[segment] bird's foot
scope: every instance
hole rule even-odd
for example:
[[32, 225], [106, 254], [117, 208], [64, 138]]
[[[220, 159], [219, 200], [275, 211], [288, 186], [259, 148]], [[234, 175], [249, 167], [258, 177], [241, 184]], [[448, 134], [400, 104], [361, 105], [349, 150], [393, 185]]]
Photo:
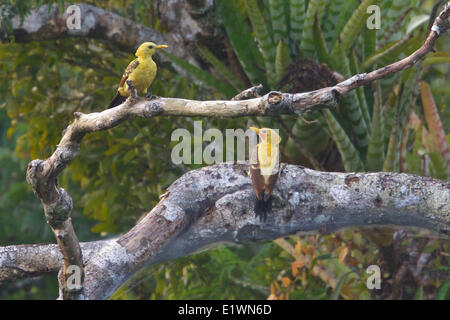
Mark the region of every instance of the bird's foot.
[[147, 98], [151, 100], [156, 99], [159, 97], [155, 95], [154, 95], [150, 92], [148, 92], [145, 96], [145, 98]]
[[135, 99], [139, 98], [138, 97], [137, 91], [135, 87], [132, 82], [132, 80], [128, 79], [127, 81], [126, 79], [127, 86], [128, 84], [128, 89], [130, 93], [130, 96]]

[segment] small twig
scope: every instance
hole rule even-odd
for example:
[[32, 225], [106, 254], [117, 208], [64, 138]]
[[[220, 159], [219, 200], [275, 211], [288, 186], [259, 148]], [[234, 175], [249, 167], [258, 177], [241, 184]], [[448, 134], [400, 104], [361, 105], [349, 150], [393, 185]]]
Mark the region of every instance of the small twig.
[[257, 85], [259, 86], [255, 86], [245, 90], [235, 96], [231, 99], [233, 101], [246, 100], [248, 99], [260, 97], [262, 92], [263, 88], [262, 84]]

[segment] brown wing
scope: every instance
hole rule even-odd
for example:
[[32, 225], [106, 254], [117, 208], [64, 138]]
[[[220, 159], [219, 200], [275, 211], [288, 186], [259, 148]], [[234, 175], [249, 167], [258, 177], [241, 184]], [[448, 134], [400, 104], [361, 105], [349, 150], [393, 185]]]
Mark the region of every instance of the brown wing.
[[138, 67], [139, 63], [138, 59], [134, 59], [132, 62], [131, 61], [125, 70], [125, 71], [120, 82], [119, 87], [123, 87], [130, 74]]
[[280, 172], [279, 152], [279, 151], [278, 147], [276, 151], [277, 152], [277, 156], [275, 160], [276, 162], [277, 160], [276, 172], [273, 172], [273, 175], [269, 176], [268, 181], [268, 182], [265, 186], [265, 191], [266, 199], [270, 196], [272, 192], [276, 182], [279, 176]]
[[267, 200], [270, 196], [277, 180], [279, 175], [278, 173], [275, 174], [270, 176], [268, 180], [268, 184], [265, 187], [265, 200]]
[[258, 200], [263, 200], [264, 198], [264, 178], [261, 174], [261, 172], [259, 168], [259, 162], [257, 156], [257, 148], [255, 148], [250, 157], [250, 174], [254, 191]]

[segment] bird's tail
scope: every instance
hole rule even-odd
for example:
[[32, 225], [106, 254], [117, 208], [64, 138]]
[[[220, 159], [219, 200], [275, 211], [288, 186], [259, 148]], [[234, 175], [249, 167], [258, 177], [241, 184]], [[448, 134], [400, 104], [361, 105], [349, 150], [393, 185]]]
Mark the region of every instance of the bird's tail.
[[108, 106], [108, 110], [110, 108], [112, 108], [121, 104], [128, 98], [123, 96], [118, 92], [116, 94]]
[[260, 221], [265, 221], [267, 218], [267, 214], [271, 212], [272, 208], [272, 196], [268, 196], [270, 197], [264, 200], [264, 196], [262, 199], [256, 199], [254, 208], [255, 214], [255, 216], [260, 218]]

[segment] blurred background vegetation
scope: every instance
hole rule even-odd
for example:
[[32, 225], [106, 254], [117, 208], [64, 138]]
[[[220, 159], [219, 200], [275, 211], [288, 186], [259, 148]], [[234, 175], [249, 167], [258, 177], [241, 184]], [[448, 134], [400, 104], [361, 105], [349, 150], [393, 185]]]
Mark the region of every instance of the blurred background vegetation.
[[[252, 85], [263, 84], [266, 91], [304, 92], [332, 85], [356, 73], [367, 72], [405, 57], [419, 47], [426, 37], [435, 2], [426, 0], [372, 0], [354, 1], [332, 0], [215, 0], [215, 15], [219, 36], [227, 40], [229, 53], [201, 43], [196, 44], [199, 63], [195, 66], [168, 53], [164, 55], [186, 71], [187, 76], [180, 75], [168, 68], [160, 68], [151, 92], [156, 95], [200, 100], [229, 98]], [[449, 299], [449, 241], [427, 231], [391, 227], [345, 230], [329, 235], [296, 236], [237, 247], [223, 247], [143, 269], [114, 294], [113, 299]], [[337, 110], [322, 110], [300, 117], [288, 115], [269, 118], [203, 119], [203, 128], [246, 128], [248, 123], [280, 129], [283, 138], [282, 161], [328, 171], [400, 171], [448, 180], [448, 134], [446, 142], [435, 138], [449, 131], [449, 81], [450, 43], [447, 34], [438, 40], [436, 50], [412, 68], [352, 92], [342, 99]], [[16, 44], [13, 39], [0, 45], [0, 246], [55, 241], [45, 221], [42, 207], [25, 180], [26, 165], [32, 159], [45, 159], [54, 151], [63, 130], [70, 122], [75, 111], [86, 113], [103, 110], [111, 99], [124, 69], [133, 57], [132, 53], [122, 52], [109, 42], [85, 38], [69, 38]], [[126, 231], [158, 202], [158, 196], [180, 175], [201, 165], [176, 166], [169, 161], [171, 149], [170, 135], [175, 128], [186, 128], [192, 132], [195, 118], [157, 117], [149, 119], [133, 119], [111, 130], [88, 135], [84, 138], [79, 155], [60, 176], [59, 183], [74, 199], [73, 224], [81, 242], [117, 236]], [[54, 299], [57, 295], [56, 274], [17, 282], [0, 284], [0, 299]], [[165, 29], [152, 6], [143, 0], [85, 1], [165, 33]], [[52, 1], [30, 1], [8, 0], [0, 3], [6, 25], [14, 15], [25, 16], [31, 9]], [[382, 290], [368, 290], [366, 268], [373, 263], [382, 267]], [[367, 7], [373, 3], [381, 7], [381, 30], [366, 29]], [[63, 9], [64, 1], [56, 1], [58, 5]], [[419, 258], [427, 262], [419, 266]]]

